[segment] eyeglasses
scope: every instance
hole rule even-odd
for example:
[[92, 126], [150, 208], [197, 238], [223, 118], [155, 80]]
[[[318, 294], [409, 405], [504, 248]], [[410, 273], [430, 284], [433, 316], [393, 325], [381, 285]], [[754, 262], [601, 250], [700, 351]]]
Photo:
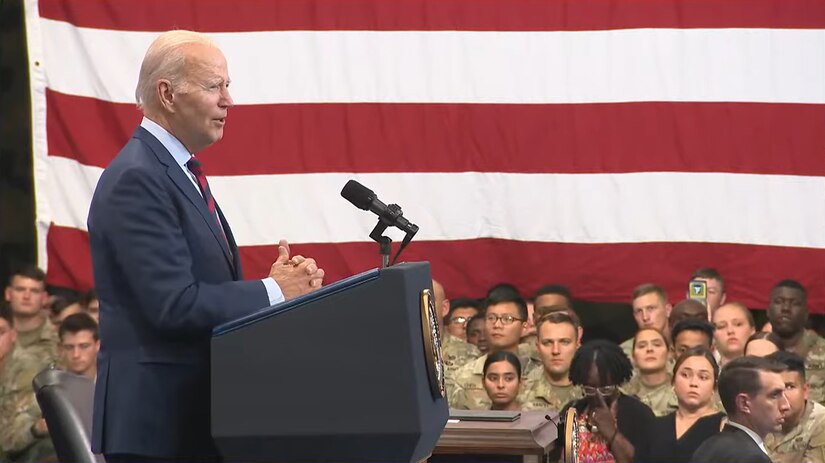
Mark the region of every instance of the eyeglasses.
[[449, 323], [454, 324], [466, 324], [466, 323], [470, 318], [471, 317], [460, 316], [456, 316], [458, 317], [454, 317], [449, 320]]
[[517, 317], [507, 314], [501, 316], [494, 314], [489, 314], [485, 316], [486, 323], [493, 325], [500, 320], [502, 324], [506, 326], [511, 324], [516, 321], [524, 321]]
[[585, 396], [592, 397], [598, 394], [602, 396], [609, 396], [613, 394], [618, 390], [618, 386], [614, 385], [608, 385], [610, 386], [597, 387], [587, 386], [583, 386], [582, 389]]

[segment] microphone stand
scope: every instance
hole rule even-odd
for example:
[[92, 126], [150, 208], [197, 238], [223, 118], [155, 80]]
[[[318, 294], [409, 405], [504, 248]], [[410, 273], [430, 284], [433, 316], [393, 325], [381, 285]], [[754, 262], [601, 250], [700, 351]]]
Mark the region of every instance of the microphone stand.
[[[395, 226], [397, 219], [403, 215], [401, 207], [396, 204], [389, 204], [387, 207], [388, 214], [380, 215], [378, 222], [369, 235], [370, 238], [379, 244], [379, 253], [381, 256], [382, 268], [386, 268], [390, 266], [391, 245], [392, 241], [389, 237], [382, 235], [389, 226]], [[411, 240], [418, 230], [417, 226], [410, 224], [412, 228], [406, 235], [393, 261], [394, 264], [401, 252]]]
[[392, 239], [382, 235], [388, 226], [381, 217], [379, 221], [368, 236], [379, 244], [379, 252], [381, 256], [381, 268], [387, 268], [389, 265], [389, 260], [391, 252], [391, 247]]

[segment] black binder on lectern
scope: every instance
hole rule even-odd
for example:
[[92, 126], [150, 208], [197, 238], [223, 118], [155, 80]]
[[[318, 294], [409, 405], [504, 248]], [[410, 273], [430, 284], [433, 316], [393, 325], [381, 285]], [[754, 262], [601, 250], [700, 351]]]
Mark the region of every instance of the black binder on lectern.
[[437, 317], [432, 298], [429, 263], [408, 263], [357, 275], [219, 327], [213, 331], [211, 360], [212, 434], [226, 461], [419, 461], [428, 457], [442, 432], [449, 414], [444, 392]]

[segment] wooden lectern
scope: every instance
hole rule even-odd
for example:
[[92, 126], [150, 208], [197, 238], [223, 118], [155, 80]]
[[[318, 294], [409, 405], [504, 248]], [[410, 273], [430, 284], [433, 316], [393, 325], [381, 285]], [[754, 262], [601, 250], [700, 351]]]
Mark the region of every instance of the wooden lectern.
[[384, 462], [419, 461], [428, 458], [446, 423], [449, 412], [444, 395], [437, 313], [433, 304], [429, 263], [409, 263], [363, 273], [214, 329], [212, 341], [212, 434], [226, 461], [380, 461]]
[[[433, 451], [433, 455], [442, 454], [514, 455], [525, 455], [524, 462], [536, 462], [545, 461], [545, 456], [555, 448], [558, 431], [555, 421], [557, 412], [539, 411], [521, 411], [521, 417], [514, 421], [508, 422], [461, 420], [457, 422], [451, 419]], [[554, 419], [547, 419], [548, 414]]]

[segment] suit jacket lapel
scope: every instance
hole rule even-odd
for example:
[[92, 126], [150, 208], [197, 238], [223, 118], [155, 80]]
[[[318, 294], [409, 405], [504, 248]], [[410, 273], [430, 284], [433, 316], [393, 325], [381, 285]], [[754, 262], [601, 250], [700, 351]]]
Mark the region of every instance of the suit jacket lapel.
[[216, 210], [222, 225], [224, 231], [226, 235], [226, 240], [228, 243], [232, 258], [233, 274], [236, 280], [242, 280], [243, 278], [240, 259], [237, 245], [234, 236], [228, 223], [220, 207], [216, 201]]
[[138, 127], [134, 135], [136, 137], [150, 145], [159, 161], [163, 164], [167, 166], [166, 173], [173, 182], [189, 201], [193, 204], [204, 220], [221, 248], [226, 258], [227, 262], [233, 269], [233, 273], [235, 272], [234, 267], [233, 256], [229, 249], [226, 241], [216, 219], [210, 212], [205, 201], [190, 180], [175, 161], [171, 154], [166, 149], [157, 139], [142, 127]]

